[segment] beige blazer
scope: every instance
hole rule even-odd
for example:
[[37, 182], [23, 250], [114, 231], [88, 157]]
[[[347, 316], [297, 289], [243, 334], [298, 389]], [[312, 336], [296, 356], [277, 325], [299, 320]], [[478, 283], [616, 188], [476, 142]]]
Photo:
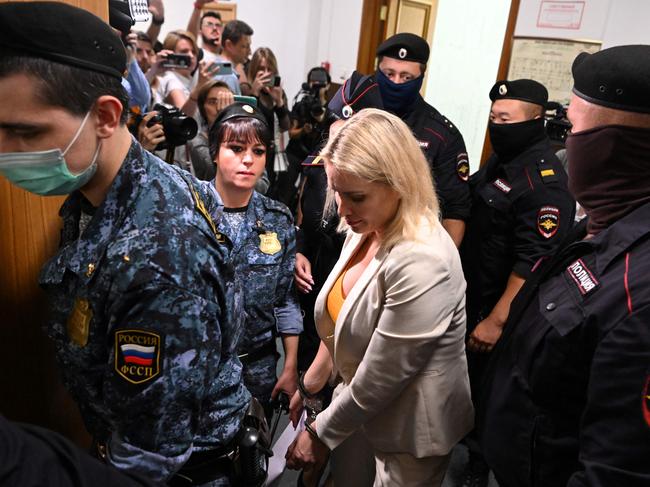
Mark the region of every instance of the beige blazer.
[[465, 283], [457, 249], [443, 227], [439, 225], [421, 228], [417, 241], [402, 241], [388, 251], [380, 250], [348, 294], [334, 326], [326, 308], [327, 296], [338, 277], [363, 240], [362, 235], [352, 234], [348, 236], [340, 257], [318, 296], [315, 307], [315, 320], [318, 333], [330, 350], [336, 370], [343, 382], [330, 406], [317, 416], [316, 425], [319, 436], [331, 450], [357, 429], [361, 429], [375, 449], [385, 452], [407, 452], [419, 458], [446, 454], [473, 428], [473, 415], [464, 345], [466, 323], [465, 306]]

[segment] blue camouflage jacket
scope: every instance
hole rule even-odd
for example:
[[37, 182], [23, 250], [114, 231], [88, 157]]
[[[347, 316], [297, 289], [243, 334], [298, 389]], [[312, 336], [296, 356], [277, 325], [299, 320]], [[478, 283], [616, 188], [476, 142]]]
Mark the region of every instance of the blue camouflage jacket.
[[168, 478], [186, 462], [193, 450], [216, 448], [229, 442], [238, 430], [250, 398], [241, 381], [241, 366], [235, 350], [241, 333], [241, 289], [230, 260], [230, 244], [215, 226], [221, 211], [206, 185], [143, 150], [134, 140], [107, 196], [79, 236], [82, 195], [76, 191], [65, 202], [60, 213], [64, 223], [61, 246], [57, 254], [43, 268], [39, 283], [50, 293], [52, 309], [48, 332], [54, 343], [64, 382], [79, 405], [86, 427], [95, 438], [107, 442], [110, 462], [119, 468], [140, 473], [158, 482]]
[[295, 260], [295, 229], [290, 211], [286, 206], [255, 191], [252, 196], [246, 211], [245, 221], [237, 233], [224, 220], [221, 227], [226, 236], [233, 242], [234, 247], [232, 252], [238, 274], [243, 279], [246, 322], [244, 333], [238, 348], [240, 355], [258, 349], [273, 340], [276, 331], [283, 334], [300, 334], [303, 328], [302, 317], [293, 284], [293, 276]]

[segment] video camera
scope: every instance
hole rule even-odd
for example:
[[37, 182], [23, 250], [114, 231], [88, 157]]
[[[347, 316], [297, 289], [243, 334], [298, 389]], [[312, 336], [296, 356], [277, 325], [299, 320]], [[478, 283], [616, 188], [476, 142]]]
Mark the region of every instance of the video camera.
[[160, 104], [156, 104], [152, 109], [158, 113], [148, 121], [147, 126], [150, 127], [156, 124], [161, 124], [165, 137], [165, 141], [156, 147], [156, 151], [167, 149], [172, 150], [176, 147], [186, 143], [197, 135], [198, 129], [198, 124], [193, 118], [188, 116], [182, 111], [175, 107], [170, 107]]
[[546, 108], [545, 114], [546, 126], [546, 131], [549, 138], [553, 141], [563, 144], [572, 126], [567, 117], [567, 107], [557, 102], [548, 102]]
[[308, 75], [308, 81], [301, 86], [301, 90], [296, 97], [294, 104], [296, 108], [298, 117], [304, 123], [313, 123], [322, 122], [326, 113], [326, 107], [321, 101], [320, 93], [323, 88], [327, 87], [330, 81], [328, 73], [322, 68], [318, 67], [311, 70]]

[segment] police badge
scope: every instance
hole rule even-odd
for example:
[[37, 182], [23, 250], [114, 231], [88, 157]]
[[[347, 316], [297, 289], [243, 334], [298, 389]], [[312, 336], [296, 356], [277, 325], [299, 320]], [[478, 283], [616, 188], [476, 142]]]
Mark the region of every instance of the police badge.
[[281, 250], [281, 245], [278, 239], [276, 232], [270, 232], [268, 231], [263, 234], [259, 235], [260, 240], [260, 244], [259, 248], [261, 252], [269, 255], [273, 255]]

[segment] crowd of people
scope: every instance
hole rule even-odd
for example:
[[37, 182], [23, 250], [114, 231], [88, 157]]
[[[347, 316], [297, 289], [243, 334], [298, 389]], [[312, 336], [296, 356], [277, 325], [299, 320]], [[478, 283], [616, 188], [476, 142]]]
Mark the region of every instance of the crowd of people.
[[[275, 55], [268, 46], [251, 51], [252, 27], [239, 19], [224, 23], [218, 12], [204, 10], [205, 0], [195, 2], [186, 27], [157, 40], [164, 17], [163, 0], [151, 0], [152, 23], [147, 32], [117, 32], [85, 10], [54, 2], [9, 2], [0, 7], [0, 174], [19, 187], [39, 195], [68, 195], [60, 213], [63, 223], [59, 250], [43, 267], [39, 281], [52, 302], [47, 332], [53, 341], [61, 374], [93, 439], [93, 460], [54, 433], [0, 419], [0, 484], [5, 485], [262, 485], [271, 444], [268, 425], [283, 397], [298, 435], [286, 452], [287, 467], [300, 470], [299, 486], [441, 486], [455, 445], [465, 444], [470, 456], [458, 485], [484, 487], [492, 470], [500, 486], [644, 486], [650, 484], [649, 252], [650, 212], [650, 46], [620, 46], [577, 56], [572, 67], [574, 86], [568, 114], [572, 127], [566, 141], [568, 176], [545, 130], [548, 89], [532, 79], [499, 80], [486, 95], [491, 101], [488, 129], [493, 155], [472, 175], [461, 131], [420, 95], [429, 56], [428, 42], [414, 34], [398, 33], [378, 45], [376, 73], [353, 73], [330, 99], [330, 73], [318, 66], [309, 71], [305, 85], [290, 107]], [[36, 31], [59, 20], [46, 37]], [[278, 375], [279, 342], [285, 359]]]

